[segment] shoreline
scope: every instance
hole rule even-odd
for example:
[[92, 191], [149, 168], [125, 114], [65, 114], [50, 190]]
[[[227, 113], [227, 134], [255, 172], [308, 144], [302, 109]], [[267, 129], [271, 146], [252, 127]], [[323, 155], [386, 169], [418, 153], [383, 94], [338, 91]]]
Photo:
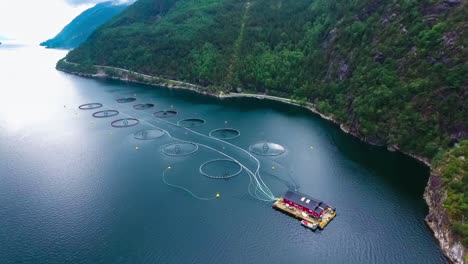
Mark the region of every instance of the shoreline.
[[[206, 88], [193, 84], [139, 73], [124, 69], [107, 66], [93, 65], [97, 72], [93, 73], [74, 72], [66, 69], [57, 67], [57, 70], [84, 77], [117, 80], [163, 87], [171, 89], [180, 89], [193, 91], [201, 94], [215, 97], [220, 99], [231, 98], [250, 98], [265, 99], [280, 102], [305, 108], [324, 119], [338, 125], [341, 130], [345, 133], [354, 136], [364, 143], [376, 146], [386, 147], [370, 141], [347, 127], [332, 116], [321, 113], [312, 103], [308, 102], [302, 104], [292, 99], [263, 94], [235, 93], [232, 92], [227, 94], [221, 91], [216, 93], [208, 91]], [[387, 150], [393, 152], [397, 151], [404, 155], [412, 158], [429, 168], [430, 173], [423, 196], [429, 210], [428, 214], [424, 220], [426, 224], [431, 230], [441, 249], [446, 258], [452, 263], [463, 263], [464, 250], [458, 250], [462, 255], [454, 254], [454, 247], [460, 247], [460, 243], [453, 243], [452, 239], [447, 239], [450, 235], [450, 231], [446, 232], [447, 228], [446, 225], [440, 226], [434, 224], [434, 215], [434, 211], [440, 210], [442, 205], [431, 202], [438, 193], [431, 184], [434, 177], [439, 178], [435, 173], [433, 168], [429, 160], [421, 156], [403, 151], [396, 145], [387, 146]], [[438, 220], [446, 217], [446, 213], [442, 212], [435, 216]], [[80, 64], [67, 62], [64, 58], [64, 63], [77, 66]]]
[[[370, 141], [355, 132], [354, 132], [332, 116], [324, 114], [317, 109], [314, 104], [307, 102], [304, 104], [297, 102], [292, 99], [269, 95], [263, 94], [258, 94], [231, 92], [227, 94], [223, 92], [214, 93], [206, 90], [206, 88], [190, 83], [153, 76], [131, 71], [126, 69], [118, 68], [109, 66], [95, 65], [93, 66], [97, 69], [97, 73], [93, 74], [69, 71], [65, 69], [56, 68], [59, 70], [68, 73], [84, 77], [119, 80], [123, 81], [149, 85], [154, 86], [161, 86], [170, 89], [180, 89], [193, 91], [197, 93], [214, 97], [221, 99], [230, 98], [250, 98], [265, 99], [284, 103], [301, 107], [307, 109], [313, 113], [318, 115], [323, 119], [327, 120], [339, 126], [339, 127], [344, 133], [349, 134], [357, 138], [361, 141], [371, 145], [385, 147], [384, 145], [378, 144]], [[432, 170], [432, 166], [429, 160], [421, 156], [411, 153], [403, 151], [396, 145], [387, 146], [387, 150], [394, 152], [396, 151], [412, 158], [425, 165]], [[116, 71], [120, 71], [119, 75], [123, 73], [130, 74], [126, 76], [119, 76], [111, 75], [105, 70]], [[69, 62], [65, 60], [63, 61], [67, 64], [74, 65], [80, 65], [78, 64]]]
[[[339, 126], [340, 129], [345, 133], [353, 136], [357, 138], [364, 143], [369, 144], [375, 146], [385, 147], [384, 145], [380, 145], [367, 140], [363, 137], [358, 134], [353, 132], [342, 123], [337, 120], [332, 116], [327, 115], [319, 111], [315, 106], [315, 105], [309, 102], [302, 104], [298, 103], [291, 99], [268, 95], [258, 94], [234, 93], [227, 94], [223, 94], [216, 97], [221, 99], [226, 98], [251, 98], [264, 99], [281, 102], [287, 104], [298, 106], [307, 109], [313, 113], [319, 115], [321, 118], [331, 122]], [[398, 152], [410, 157], [425, 165], [430, 169], [432, 169], [432, 165], [430, 163], [426, 158], [407, 152], [401, 151], [399, 147], [395, 145], [391, 146], [387, 146], [387, 150], [393, 152]]]

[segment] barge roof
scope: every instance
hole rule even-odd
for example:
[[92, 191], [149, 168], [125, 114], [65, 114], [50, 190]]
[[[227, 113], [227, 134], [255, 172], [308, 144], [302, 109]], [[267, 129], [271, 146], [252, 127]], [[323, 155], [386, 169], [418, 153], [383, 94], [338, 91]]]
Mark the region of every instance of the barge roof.
[[296, 204], [309, 209], [313, 210], [318, 213], [320, 213], [329, 206], [323, 202], [317, 199], [313, 198], [309, 196], [296, 191], [292, 191], [290, 190], [285, 193], [284, 198]]

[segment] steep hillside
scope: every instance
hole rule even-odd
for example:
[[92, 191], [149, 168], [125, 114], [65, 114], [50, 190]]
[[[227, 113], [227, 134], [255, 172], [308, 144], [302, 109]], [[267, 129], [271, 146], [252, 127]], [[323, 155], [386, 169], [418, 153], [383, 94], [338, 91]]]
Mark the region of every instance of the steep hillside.
[[464, 3], [455, 0], [445, 1], [404, 1], [398, 4], [391, 1], [364, 0], [336, 3], [325, 0], [298, 0], [294, 1], [274, 0], [202, 0], [140, 0], [94, 34], [81, 47], [69, 53], [67, 60], [73, 62], [114, 66], [149, 74], [205, 85], [214, 85], [226, 89], [241, 87], [271, 94], [308, 100], [315, 103], [321, 111], [333, 115], [353, 132], [375, 143], [396, 145], [404, 150], [430, 158], [454, 142], [467, 137], [468, 117], [467, 59], [466, 26], [464, 18], [468, 16]]
[[53, 38], [39, 44], [48, 48], [60, 48], [69, 49], [77, 47], [83, 42], [100, 26], [123, 11], [128, 5], [116, 5], [111, 1], [98, 4], [95, 6], [86, 10], [74, 19], [67, 25], [62, 30], [58, 35]]
[[[81, 46], [68, 54], [65, 61], [80, 64], [74, 71], [96, 71], [92, 65], [103, 65], [122, 68], [141, 73], [198, 84], [212, 91], [244, 90], [292, 98], [302, 102], [312, 102], [319, 111], [331, 116], [352, 133], [371, 143], [387, 145], [429, 160], [453, 147], [456, 143], [468, 138], [468, 54], [467, 13], [466, 1], [454, 0], [406, 0], [402, 1], [378, 0], [336, 1], [322, 0], [139, 0], [119, 16], [99, 29]], [[57, 68], [70, 71], [61, 60]], [[466, 233], [456, 231], [464, 238]]]
[[434, 159], [434, 169], [426, 189], [425, 198], [429, 205], [430, 209], [429, 215], [426, 218], [427, 223], [431, 226], [443, 249], [453, 262], [458, 263], [468, 262], [468, 253], [465, 249], [465, 256], [463, 256], [463, 247], [468, 247], [468, 140], [465, 140], [450, 150]]

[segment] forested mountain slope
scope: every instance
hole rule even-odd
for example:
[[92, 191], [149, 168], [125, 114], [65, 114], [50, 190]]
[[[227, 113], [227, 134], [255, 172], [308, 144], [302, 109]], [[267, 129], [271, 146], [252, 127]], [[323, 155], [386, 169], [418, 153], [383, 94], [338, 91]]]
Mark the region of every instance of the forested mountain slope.
[[[405, 0], [401, 1], [381, 0], [180, 0], [139, 0], [90, 36], [88, 40], [67, 55], [66, 61], [81, 64], [81, 70], [93, 65], [107, 65], [171, 79], [181, 80], [219, 90], [247, 90], [293, 98], [299, 101], [314, 103], [318, 110], [333, 117], [355, 134], [369, 142], [397, 147], [404, 151], [430, 159], [445, 152], [458, 142], [468, 138], [468, 115], [467, 12], [466, 1], [454, 0]], [[457, 213], [451, 215], [458, 221], [467, 214], [468, 195], [466, 186], [455, 183]], [[444, 186], [449, 186], [454, 181], [467, 181], [456, 177], [447, 177]], [[466, 245], [466, 223], [457, 230], [463, 230]], [[63, 67], [63, 60], [57, 67]]]
[[318, 0], [140, 0], [96, 32], [80, 47], [67, 56], [68, 61], [87, 64], [110, 65], [149, 74], [206, 85], [215, 85], [226, 89], [241, 87], [271, 94], [305, 99], [315, 103], [321, 111], [330, 114], [367, 139], [376, 143], [395, 144], [405, 150], [427, 157], [431, 157], [454, 141], [467, 137], [468, 115], [467, 60], [466, 4], [456, 0], [442, 1], [388, 1], [378, 0], [340, 1]]
[[50, 48], [62, 48], [69, 49], [77, 47], [84, 41], [100, 26], [124, 10], [129, 5], [125, 4], [115, 4], [111, 1], [95, 5], [94, 7], [88, 9], [83, 12], [62, 29], [62, 31], [53, 38], [41, 43], [40, 45]]

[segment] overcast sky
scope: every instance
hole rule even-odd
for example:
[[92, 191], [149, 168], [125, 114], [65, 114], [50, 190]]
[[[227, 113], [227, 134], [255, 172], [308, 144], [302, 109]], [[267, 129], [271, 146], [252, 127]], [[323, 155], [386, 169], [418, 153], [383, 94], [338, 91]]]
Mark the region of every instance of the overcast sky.
[[81, 12], [99, 2], [104, 2], [107, 0], [0, 0], [0, 36], [16, 39], [20, 42], [24, 43], [37, 44], [54, 36], [68, 23]]

